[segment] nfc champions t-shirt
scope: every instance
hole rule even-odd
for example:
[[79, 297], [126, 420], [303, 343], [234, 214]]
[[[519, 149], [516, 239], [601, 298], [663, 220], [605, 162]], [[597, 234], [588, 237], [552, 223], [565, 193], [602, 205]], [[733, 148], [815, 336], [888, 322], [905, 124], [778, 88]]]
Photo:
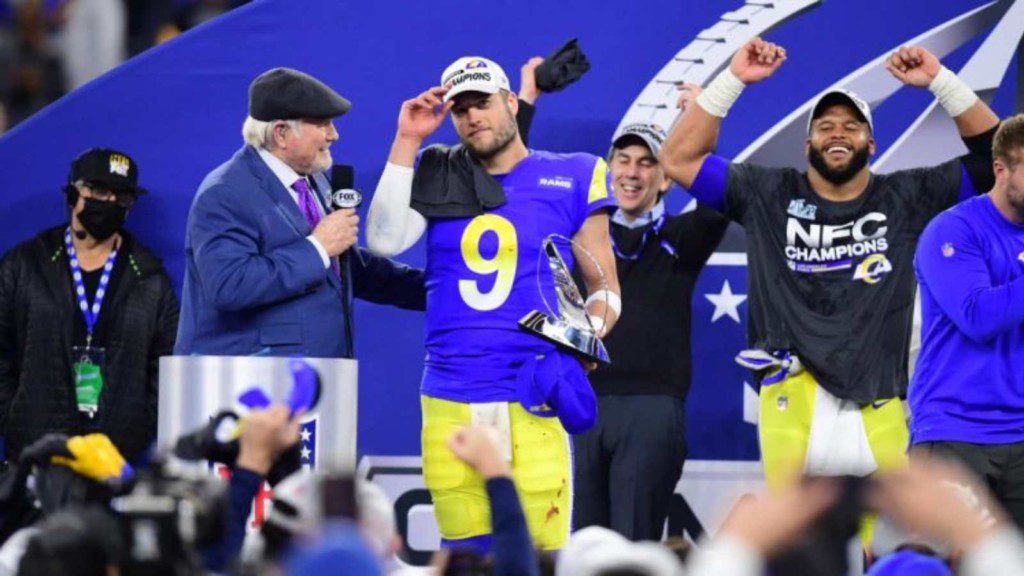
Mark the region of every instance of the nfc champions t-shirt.
[[[863, 404], [905, 394], [910, 333], [916, 285], [912, 266], [917, 241], [929, 219], [973, 191], [958, 159], [934, 167], [871, 175], [866, 191], [853, 201], [833, 202], [820, 197], [810, 186], [805, 173], [789, 168], [769, 168], [708, 157], [693, 188], [724, 182], [724, 214], [745, 227], [747, 240], [749, 309], [748, 338], [754, 348], [795, 351], [817, 382], [835, 396]], [[706, 171], [725, 173], [723, 178], [707, 177]]]

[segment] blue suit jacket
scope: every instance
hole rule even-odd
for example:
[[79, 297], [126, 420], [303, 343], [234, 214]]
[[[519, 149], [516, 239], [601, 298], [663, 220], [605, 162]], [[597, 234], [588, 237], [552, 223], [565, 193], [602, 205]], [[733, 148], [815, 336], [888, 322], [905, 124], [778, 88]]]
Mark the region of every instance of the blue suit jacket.
[[[305, 238], [312, 232], [290, 194], [252, 147], [246, 146], [205, 178], [190, 208], [186, 236], [186, 274], [175, 354], [215, 355], [303, 355], [313, 357], [353, 357], [352, 297], [421, 311], [425, 306], [424, 272], [373, 255], [355, 246], [341, 258], [341, 276], [325, 267], [315, 247]], [[329, 206], [322, 194], [330, 188], [327, 179], [320, 173], [313, 178], [323, 206]]]

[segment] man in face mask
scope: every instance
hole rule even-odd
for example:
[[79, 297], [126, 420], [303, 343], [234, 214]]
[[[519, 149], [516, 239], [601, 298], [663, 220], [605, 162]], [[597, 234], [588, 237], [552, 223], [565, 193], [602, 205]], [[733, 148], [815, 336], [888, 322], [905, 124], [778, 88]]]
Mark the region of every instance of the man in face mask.
[[126, 153], [105, 149], [90, 149], [73, 161], [64, 190], [70, 221], [44, 231], [9, 251], [0, 262], [0, 435], [5, 437], [8, 459], [16, 458], [21, 449], [50, 431], [76, 435], [103, 431], [129, 460], [134, 460], [155, 437], [156, 426], [158, 358], [172, 352], [178, 321], [178, 304], [162, 263], [122, 228], [130, 208], [145, 191], [138, 186], [138, 166]]

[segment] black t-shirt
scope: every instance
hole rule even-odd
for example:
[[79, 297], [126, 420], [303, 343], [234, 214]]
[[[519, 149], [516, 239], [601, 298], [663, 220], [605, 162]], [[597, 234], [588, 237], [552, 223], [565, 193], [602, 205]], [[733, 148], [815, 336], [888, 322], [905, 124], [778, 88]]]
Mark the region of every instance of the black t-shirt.
[[725, 194], [726, 215], [745, 226], [748, 246], [749, 340], [757, 348], [795, 351], [818, 383], [835, 396], [863, 404], [906, 394], [909, 341], [916, 285], [912, 263], [918, 239], [929, 219], [956, 202], [961, 188], [961, 162], [958, 158], [938, 166], [883, 174], [873, 174], [864, 193], [855, 200], [839, 203], [824, 200], [811, 189], [805, 174], [790, 168], [769, 168], [739, 163], [729, 164]]
[[[612, 363], [590, 373], [590, 379], [598, 395], [664, 395], [685, 398], [691, 383], [691, 299], [698, 275], [724, 234], [729, 221], [713, 210], [698, 204], [695, 210], [674, 216], [666, 216], [659, 235], [649, 234], [646, 242], [642, 244], [643, 236], [654, 224], [632, 229], [613, 223], [610, 228], [613, 239], [622, 254], [639, 256], [634, 260], [617, 257], [616, 264], [622, 299], [622, 317], [604, 340]], [[661, 246], [662, 239], [673, 249], [675, 256]]]

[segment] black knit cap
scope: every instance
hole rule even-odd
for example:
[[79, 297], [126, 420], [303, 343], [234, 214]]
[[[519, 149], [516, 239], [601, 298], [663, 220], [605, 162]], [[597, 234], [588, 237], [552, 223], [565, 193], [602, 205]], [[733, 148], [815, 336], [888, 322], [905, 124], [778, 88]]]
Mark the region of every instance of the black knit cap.
[[249, 115], [256, 120], [265, 121], [311, 118], [331, 118], [343, 115], [351, 108], [351, 103], [325, 84], [309, 75], [293, 69], [281, 67], [269, 70], [258, 76], [249, 86]]

